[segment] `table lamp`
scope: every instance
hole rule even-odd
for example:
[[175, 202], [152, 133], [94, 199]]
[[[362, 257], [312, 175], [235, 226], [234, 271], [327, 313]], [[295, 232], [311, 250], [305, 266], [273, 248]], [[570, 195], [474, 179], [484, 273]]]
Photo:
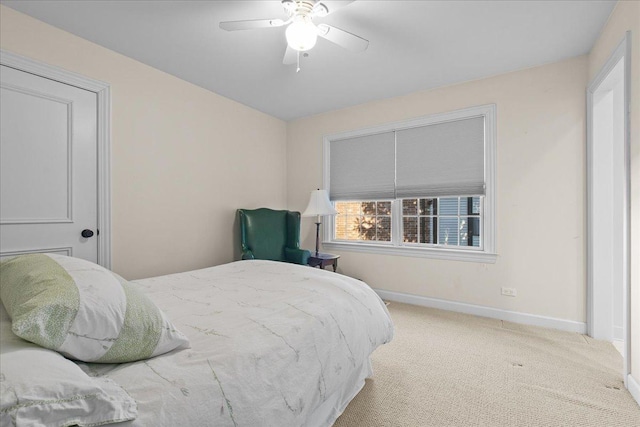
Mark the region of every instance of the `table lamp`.
[[338, 213], [330, 202], [327, 191], [318, 189], [311, 192], [309, 203], [306, 209], [302, 214], [303, 217], [307, 217], [316, 216], [316, 243], [315, 252], [317, 257], [319, 250], [319, 230], [322, 216], [335, 215]]

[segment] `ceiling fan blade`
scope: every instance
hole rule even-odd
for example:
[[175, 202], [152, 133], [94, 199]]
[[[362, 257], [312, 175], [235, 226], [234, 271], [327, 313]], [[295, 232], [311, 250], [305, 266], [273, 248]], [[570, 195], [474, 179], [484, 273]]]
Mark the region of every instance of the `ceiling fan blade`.
[[360, 52], [365, 51], [368, 47], [369, 41], [356, 35], [332, 26], [325, 24], [320, 24], [316, 26], [319, 28], [318, 35], [338, 45], [354, 52]]
[[298, 52], [287, 45], [283, 60], [283, 64], [287, 65], [294, 64], [297, 62], [297, 56]]
[[258, 20], [252, 20], [230, 21], [224, 21], [219, 23], [219, 27], [224, 30], [229, 31], [246, 30], [251, 29], [266, 28], [279, 27], [284, 25], [284, 21], [280, 19], [260, 19]]
[[337, 0], [326, 0], [317, 3], [314, 5], [313, 12], [314, 16], [324, 17], [332, 13], [341, 8], [346, 6], [355, 1], [356, 0], [343, 0], [345, 1]]

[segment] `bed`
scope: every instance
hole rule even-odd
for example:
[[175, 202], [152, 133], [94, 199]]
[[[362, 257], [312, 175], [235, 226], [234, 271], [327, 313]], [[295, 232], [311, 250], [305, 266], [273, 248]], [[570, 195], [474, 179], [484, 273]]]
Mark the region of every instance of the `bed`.
[[188, 337], [191, 346], [138, 362], [114, 364], [78, 362], [78, 366], [91, 377], [109, 380], [121, 386], [137, 403], [137, 417], [118, 426], [330, 426], [364, 385], [364, 379], [372, 376], [370, 355], [377, 347], [390, 341], [393, 336], [393, 324], [385, 305], [372, 289], [359, 280], [324, 270], [280, 262], [252, 260], [237, 262], [205, 269], [141, 280], [133, 282], [162, 310], [178, 329]]

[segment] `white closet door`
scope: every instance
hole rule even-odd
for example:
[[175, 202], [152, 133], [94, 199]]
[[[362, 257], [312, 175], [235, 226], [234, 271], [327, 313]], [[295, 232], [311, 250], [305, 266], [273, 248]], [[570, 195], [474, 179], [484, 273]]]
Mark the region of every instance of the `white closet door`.
[[56, 253], [75, 256], [97, 263], [97, 94], [88, 91], [1, 65], [0, 77], [0, 256], [5, 257], [23, 253], [38, 252]]

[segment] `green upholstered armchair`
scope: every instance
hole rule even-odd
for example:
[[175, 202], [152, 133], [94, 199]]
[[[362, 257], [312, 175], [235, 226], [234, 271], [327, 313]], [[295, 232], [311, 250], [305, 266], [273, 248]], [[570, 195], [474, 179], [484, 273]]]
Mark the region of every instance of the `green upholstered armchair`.
[[300, 233], [300, 213], [284, 210], [273, 210], [266, 208], [260, 208], [254, 210], [238, 209], [240, 228], [242, 260], [255, 259], [283, 261], [306, 265], [310, 254], [308, 250], [299, 249]]

